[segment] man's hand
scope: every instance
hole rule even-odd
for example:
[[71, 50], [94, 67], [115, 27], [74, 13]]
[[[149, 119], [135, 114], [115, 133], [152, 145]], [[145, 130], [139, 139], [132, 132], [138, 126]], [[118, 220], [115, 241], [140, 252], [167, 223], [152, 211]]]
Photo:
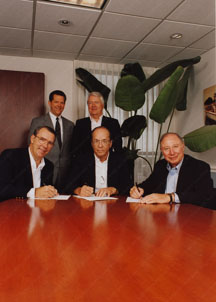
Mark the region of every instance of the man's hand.
[[106, 187], [108, 188], [103, 188], [99, 189], [95, 195], [99, 197], [112, 196], [110, 195], [117, 194], [117, 192], [116, 188], [112, 187]]
[[133, 186], [130, 190], [130, 197], [137, 199], [140, 199], [143, 194], [144, 194], [144, 190], [142, 188], [135, 186]]
[[35, 197], [38, 198], [51, 198], [58, 195], [58, 191], [53, 186], [49, 185], [47, 186], [43, 186], [39, 188], [36, 188], [35, 191]]
[[92, 195], [94, 190], [93, 187], [87, 186], [88, 185], [83, 185], [80, 189], [78, 195], [85, 197], [88, 197]]
[[142, 198], [141, 201], [143, 203], [149, 204], [160, 203], [169, 203], [170, 201], [170, 196], [167, 194], [160, 194], [155, 193], [148, 195]]

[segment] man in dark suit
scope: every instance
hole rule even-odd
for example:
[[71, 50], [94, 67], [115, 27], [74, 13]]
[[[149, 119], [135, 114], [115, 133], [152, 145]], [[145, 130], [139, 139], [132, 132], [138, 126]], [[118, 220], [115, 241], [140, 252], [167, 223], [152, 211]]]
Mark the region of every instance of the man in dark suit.
[[121, 151], [122, 147], [122, 141], [120, 127], [118, 120], [108, 117], [103, 116], [104, 102], [103, 96], [98, 92], [91, 92], [89, 95], [87, 105], [88, 103], [88, 108], [90, 117], [84, 118], [77, 120], [74, 130], [73, 137], [73, 153], [75, 157], [81, 154], [86, 154], [92, 151], [91, 142], [91, 131], [95, 128], [100, 126], [104, 126], [110, 131], [113, 143], [111, 148], [115, 151]]
[[4, 150], [0, 156], [0, 200], [3, 200], [13, 198], [24, 198], [28, 197], [32, 198], [36, 197], [43, 198], [55, 197], [58, 193], [57, 190], [52, 186], [53, 170], [53, 164], [48, 160], [44, 158], [53, 147], [55, 140], [55, 133], [53, 129], [48, 127], [40, 127], [35, 130], [34, 134], [31, 135], [29, 148], [10, 149]]
[[163, 153], [164, 159], [157, 162], [153, 172], [149, 177], [149, 178], [139, 185], [131, 188], [130, 192], [130, 196], [134, 198], [141, 198], [141, 202], [146, 203], [167, 203], [171, 202], [182, 203], [189, 203], [201, 205], [208, 201], [213, 191], [213, 182], [210, 175], [210, 168], [208, 164], [202, 161], [196, 159], [188, 155], [184, 155], [184, 143], [181, 137], [175, 133], [166, 133], [161, 138], [160, 144], [161, 152]]
[[56, 133], [56, 140], [52, 149], [46, 157], [48, 159], [54, 164], [54, 177], [53, 182], [57, 188], [63, 187], [64, 183], [65, 177], [67, 170], [71, 163], [71, 157], [72, 159], [71, 150], [71, 144], [74, 125], [71, 121], [61, 116], [62, 113], [65, 107], [66, 95], [61, 90], [56, 90], [51, 92], [49, 96], [49, 102], [50, 112], [43, 116], [38, 117], [33, 119], [31, 123], [29, 134], [29, 139], [32, 134], [37, 127], [42, 126], [47, 126], [55, 129]]
[[131, 185], [128, 167], [127, 168], [127, 163], [122, 154], [111, 151], [112, 143], [109, 130], [102, 126], [95, 128], [92, 132], [92, 138], [91, 142], [94, 153], [93, 151], [80, 157], [78, 159], [74, 164], [74, 166], [68, 179], [68, 184], [65, 188], [67, 193], [71, 193], [73, 192], [81, 196], [90, 196], [94, 193], [98, 196], [110, 196], [114, 194], [122, 194], [127, 193]]

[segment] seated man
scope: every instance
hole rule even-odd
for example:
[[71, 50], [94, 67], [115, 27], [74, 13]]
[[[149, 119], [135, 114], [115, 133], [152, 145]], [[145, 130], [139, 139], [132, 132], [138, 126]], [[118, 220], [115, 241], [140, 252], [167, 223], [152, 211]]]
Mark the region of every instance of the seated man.
[[208, 164], [202, 161], [196, 159], [188, 155], [184, 155], [184, 143], [181, 137], [175, 133], [166, 133], [161, 137], [160, 144], [161, 152], [163, 153], [164, 159], [158, 161], [155, 166], [153, 173], [143, 182], [140, 185], [132, 187], [130, 191], [130, 196], [134, 198], [141, 198], [141, 202], [146, 203], [166, 203], [173, 202], [180, 203], [205, 204], [212, 193], [213, 187], [213, 183], [210, 174], [210, 168]]
[[92, 152], [91, 141], [91, 131], [97, 127], [102, 126], [106, 127], [110, 131], [112, 138], [112, 149], [115, 151], [122, 151], [122, 141], [120, 127], [118, 120], [113, 118], [103, 116], [104, 102], [103, 96], [98, 92], [90, 92], [87, 103], [89, 112], [89, 117], [83, 118], [76, 121], [76, 124], [74, 129], [72, 143], [73, 155], [76, 157], [82, 154], [86, 154]]
[[81, 196], [90, 196], [94, 193], [98, 196], [110, 196], [114, 194], [122, 194], [127, 193], [131, 185], [128, 167], [127, 164], [122, 155], [111, 151], [112, 143], [109, 130], [103, 126], [95, 128], [92, 132], [92, 138], [91, 142], [93, 151], [88, 154], [84, 155], [77, 160], [69, 178], [68, 184], [65, 188], [67, 194], [73, 192]]
[[31, 136], [29, 148], [8, 149], [3, 151], [0, 157], [0, 200], [3, 200], [13, 198], [24, 198], [28, 197], [32, 198], [36, 197], [43, 198], [48, 198], [56, 196], [58, 193], [56, 189], [52, 186], [53, 170], [53, 164], [48, 160], [44, 158], [52, 148], [55, 141], [55, 131], [47, 126], [37, 128]]

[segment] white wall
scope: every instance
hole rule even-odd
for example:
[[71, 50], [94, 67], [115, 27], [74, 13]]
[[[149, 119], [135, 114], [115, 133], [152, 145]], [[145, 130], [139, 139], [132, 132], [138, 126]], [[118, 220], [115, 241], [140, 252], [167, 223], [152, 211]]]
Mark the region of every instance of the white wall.
[[[175, 131], [179, 133], [182, 136], [200, 127], [204, 126], [204, 113], [203, 108], [204, 104], [203, 95], [203, 90], [211, 86], [216, 85], [216, 72], [215, 59], [216, 49], [214, 48], [203, 55], [200, 62], [196, 65], [194, 65], [194, 72], [190, 80], [188, 92], [188, 107], [186, 111], [182, 112], [177, 112], [175, 115]], [[211, 167], [212, 171], [216, 171], [216, 147], [205, 152], [199, 153], [192, 152], [187, 149], [186, 152], [197, 158], [205, 161], [209, 163]]]
[[65, 92], [67, 99], [65, 109], [63, 115], [69, 119], [75, 122], [77, 115], [76, 101], [74, 97], [73, 91], [74, 79], [74, 65], [73, 61], [57, 60], [52, 59], [34, 58], [22, 57], [8, 56], [4, 56], [0, 55], [0, 69], [3, 70], [24, 71], [31, 72], [40, 72], [45, 74], [45, 107], [48, 112], [48, 97], [50, 92], [54, 90], [61, 90]]

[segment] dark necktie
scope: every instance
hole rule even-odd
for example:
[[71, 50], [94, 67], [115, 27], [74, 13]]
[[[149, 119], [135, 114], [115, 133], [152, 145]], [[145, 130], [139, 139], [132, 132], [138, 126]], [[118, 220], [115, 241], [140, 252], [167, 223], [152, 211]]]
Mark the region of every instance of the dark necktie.
[[59, 119], [57, 116], [56, 120], [56, 124], [55, 127], [56, 137], [58, 141], [58, 142], [60, 149], [62, 145], [61, 138], [61, 133]]

